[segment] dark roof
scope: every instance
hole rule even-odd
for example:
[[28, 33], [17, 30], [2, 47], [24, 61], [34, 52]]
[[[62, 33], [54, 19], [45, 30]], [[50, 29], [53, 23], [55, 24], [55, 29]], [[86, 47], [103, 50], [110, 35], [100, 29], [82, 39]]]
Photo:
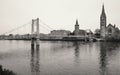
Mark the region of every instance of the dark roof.
[[110, 24], [106, 27], [115, 27], [111, 24]]

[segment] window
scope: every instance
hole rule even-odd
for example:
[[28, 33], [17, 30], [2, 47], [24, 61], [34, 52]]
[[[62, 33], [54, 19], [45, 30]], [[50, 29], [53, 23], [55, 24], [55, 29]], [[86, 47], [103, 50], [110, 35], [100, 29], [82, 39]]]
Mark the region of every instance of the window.
[[112, 29], [110, 27], [108, 30], [109, 35], [110, 34], [112, 33]]

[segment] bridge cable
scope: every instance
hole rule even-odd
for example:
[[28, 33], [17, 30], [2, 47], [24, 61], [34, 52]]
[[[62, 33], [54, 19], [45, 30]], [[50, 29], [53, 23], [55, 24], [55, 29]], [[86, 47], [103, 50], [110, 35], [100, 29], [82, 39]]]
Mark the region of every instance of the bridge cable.
[[32, 23], [31, 22], [31, 21], [27, 23], [17, 27], [10, 30], [2, 34], [4, 35], [8, 33], [10, 33], [17, 30], [26, 26]]
[[49, 26], [44, 22], [40, 19], [40, 22], [49, 28], [49, 29], [54, 30], [54, 29]]

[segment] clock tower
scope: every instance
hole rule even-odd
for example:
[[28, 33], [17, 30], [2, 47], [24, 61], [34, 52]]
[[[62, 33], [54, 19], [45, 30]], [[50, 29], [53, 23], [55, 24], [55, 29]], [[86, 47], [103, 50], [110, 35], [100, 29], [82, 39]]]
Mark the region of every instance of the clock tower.
[[105, 38], [106, 32], [106, 16], [104, 8], [104, 4], [102, 7], [102, 12], [100, 18], [100, 36], [103, 40]]

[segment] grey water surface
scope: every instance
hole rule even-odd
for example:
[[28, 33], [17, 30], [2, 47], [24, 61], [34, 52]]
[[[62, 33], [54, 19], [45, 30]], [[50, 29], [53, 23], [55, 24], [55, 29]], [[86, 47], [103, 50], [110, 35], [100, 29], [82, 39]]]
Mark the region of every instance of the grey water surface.
[[19, 75], [120, 75], [120, 43], [112, 42], [86, 42], [88, 43], [83, 42], [79, 42], [61, 41], [40, 41], [40, 46], [35, 48], [32, 48], [31, 45], [31, 41], [16, 40], [1, 40], [0, 43], [0, 65], [4, 66], [3, 67], [11, 70]]

